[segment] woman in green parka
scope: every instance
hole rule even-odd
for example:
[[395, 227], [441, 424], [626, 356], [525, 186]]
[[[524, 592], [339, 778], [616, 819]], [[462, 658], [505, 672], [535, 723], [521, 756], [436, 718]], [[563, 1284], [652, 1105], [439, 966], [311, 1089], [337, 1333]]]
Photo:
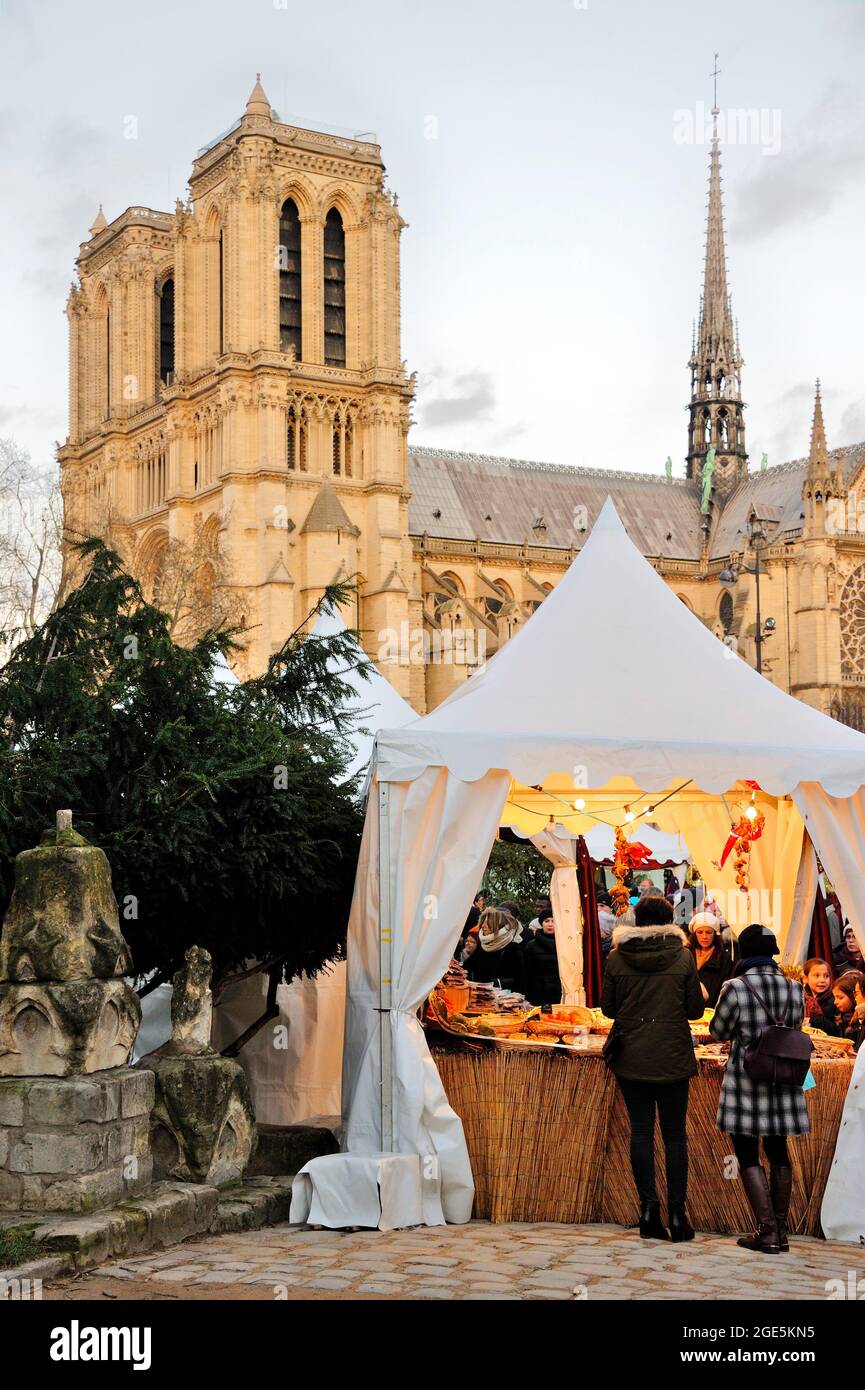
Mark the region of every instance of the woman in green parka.
[[665, 898], [645, 897], [635, 907], [635, 926], [616, 927], [604, 979], [601, 1007], [604, 1014], [614, 1020], [610, 1063], [628, 1110], [631, 1127], [631, 1162], [640, 1202], [640, 1235], [645, 1238], [668, 1239], [668, 1233], [661, 1220], [654, 1165], [654, 1134], [656, 1109], [665, 1148], [667, 1180], [669, 1235], [674, 1241], [690, 1240], [695, 1235], [685, 1213], [688, 1167], [686, 1129], [689, 1082], [698, 1069], [688, 1020], [702, 1016], [704, 1003], [695, 964], [684, 933], [673, 924], [673, 909]]

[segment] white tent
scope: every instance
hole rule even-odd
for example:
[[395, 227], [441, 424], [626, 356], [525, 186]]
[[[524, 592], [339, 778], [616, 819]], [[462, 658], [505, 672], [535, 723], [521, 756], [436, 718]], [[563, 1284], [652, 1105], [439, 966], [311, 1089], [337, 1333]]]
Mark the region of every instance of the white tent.
[[[553, 822], [581, 832], [594, 823], [573, 808], [578, 798], [612, 825], [632, 816], [635, 834], [641, 818], [682, 833], [698, 864], [710, 865], [730, 826], [729, 806], [751, 778], [767, 826], [752, 855], [752, 876], [780, 895], [785, 933], [799, 940], [812, 907], [817, 871], [803, 822], [860, 936], [865, 918], [865, 738], [781, 692], [729, 651], [681, 603], [631, 543], [609, 498], [588, 540], [564, 578], [530, 620], [492, 660], [429, 715], [400, 730], [383, 730], [376, 739], [375, 792], [369, 801], [350, 921], [343, 1095], [346, 1149], [357, 1157], [384, 1152], [421, 1155], [431, 1176], [422, 1193], [426, 1221], [467, 1221], [474, 1188], [461, 1124], [446, 1098], [417, 1017], [417, 1008], [444, 972], [500, 823], [534, 832]], [[632, 633], [640, 632], [643, 658], [634, 660]], [[595, 655], [605, 653], [604, 670], [599, 674]], [[340, 1210], [351, 1211], [350, 1190]]]
[[[313, 1119], [339, 1116], [341, 1107], [341, 1074], [346, 987], [346, 963], [336, 962], [313, 978], [299, 978], [277, 988], [276, 1001], [279, 1013], [269, 1026], [260, 1030], [241, 1051], [238, 1058], [249, 1080], [258, 1122], [274, 1125], [298, 1124]], [[418, 718], [416, 713], [374, 666], [366, 681], [352, 665], [348, 668], [334, 662], [333, 667], [351, 689], [343, 708], [357, 716], [357, 724], [348, 737], [355, 751], [346, 776], [365, 770], [371, 756], [375, 732], [382, 727], [396, 728]], [[223, 1047], [242, 1033], [264, 1011], [268, 980], [260, 974], [226, 987], [214, 1012], [214, 1046]], [[338, 610], [324, 610], [311, 630], [312, 639], [344, 634], [347, 628]], [[273, 1028], [284, 1027], [285, 1048], [275, 1049]], [[360, 647], [353, 643], [357, 663], [367, 659]]]

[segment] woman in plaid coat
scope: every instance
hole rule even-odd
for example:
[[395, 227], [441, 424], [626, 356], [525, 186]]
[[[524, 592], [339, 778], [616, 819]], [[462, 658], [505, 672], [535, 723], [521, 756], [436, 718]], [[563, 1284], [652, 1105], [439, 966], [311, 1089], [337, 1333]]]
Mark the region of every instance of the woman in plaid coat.
[[[773, 932], [755, 923], [741, 933], [738, 943], [742, 959], [738, 974], [723, 986], [710, 1028], [715, 1038], [732, 1042], [723, 1082], [716, 1125], [731, 1136], [742, 1181], [758, 1225], [754, 1236], [739, 1238], [738, 1245], [765, 1253], [788, 1251], [787, 1222], [792, 1186], [792, 1170], [787, 1148], [787, 1137], [808, 1132], [810, 1125], [804, 1093], [801, 1087], [752, 1080], [744, 1070], [745, 1051], [756, 1043], [762, 1031], [776, 1020], [794, 1028], [801, 1027], [804, 1015], [804, 1000], [801, 986], [785, 977], [772, 958], [780, 952]], [[769, 1182], [760, 1163], [759, 1149], [760, 1137], [770, 1165]]]

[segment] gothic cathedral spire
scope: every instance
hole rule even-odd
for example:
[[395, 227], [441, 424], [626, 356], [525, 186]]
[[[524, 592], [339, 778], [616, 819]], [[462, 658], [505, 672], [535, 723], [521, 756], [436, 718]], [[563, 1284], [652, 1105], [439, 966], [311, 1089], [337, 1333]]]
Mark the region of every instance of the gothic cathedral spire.
[[689, 363], [691, 371], [691, 399], [689, 407], [689, 432], [686, 471], [688, 477], [698, 481], [702, 478], [703, 463], [711, 445], [715, 451], [712, 490], [714, 496], [723, 498], [747, 475], [748, 469], [741, 392], [741, 359], [737, 333], [734, 329], [727, 279], [718, 128], [719, 111], [716, 88], [709, 171], [709, 189], [704, 280], [698, 327]]

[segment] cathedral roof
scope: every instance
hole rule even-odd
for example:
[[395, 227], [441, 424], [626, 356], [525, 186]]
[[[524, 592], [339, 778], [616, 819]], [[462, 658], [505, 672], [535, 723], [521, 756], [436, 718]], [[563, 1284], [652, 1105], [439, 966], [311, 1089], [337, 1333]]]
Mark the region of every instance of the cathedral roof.
[[699, 513], [701, 491], [698, 483], [641, 473], [557, 465], [413, 446], [409, 451], [409, 477], [411, 492], [409, 523], [411, 534], [443, 538], [580, 549], [608, 495], [612, 497], [632, 539], [646, 556], [698, 560], [701, 549]]
[[[803, 457], [760, 471], [753, 472], [735, 488], [726, 501], [711, 535], [710, 557], [718, 558], [743, 549], [748, 516], [753, 506], [761, 518], [769, 522], [768, 544], [783, 543], [785, 532], [799, 530], [803, 523], [802, 487], [808, 472], [809, 457]], [[865, 462], [865, 443], [857, 443], [831, 451], [832, 466], [841, 461], [845, 479], [848, 483], [861, 462]]]
[[[633, 542], [650, 558], [699, 560], [702, 546], [701, 489], [697, 482], [619, 470], [572, 467], [433, 448], [409, 448], [410, 533], [440, 539], [579, 549], [610, 494]], [[769, 525], [768, 543], [779, 543], [787, 531], [798, 531], [802, 525], [802, 486], [808, 470], [807, 457], [750, 473], [716, 509], [710, 541], [710, 557], [719, 558], [744, 549], [747, 520], [752, 506]], [[865, 457], [865, 442], [832, 451], [833, 462], [840, 459], [848, 482]]]

